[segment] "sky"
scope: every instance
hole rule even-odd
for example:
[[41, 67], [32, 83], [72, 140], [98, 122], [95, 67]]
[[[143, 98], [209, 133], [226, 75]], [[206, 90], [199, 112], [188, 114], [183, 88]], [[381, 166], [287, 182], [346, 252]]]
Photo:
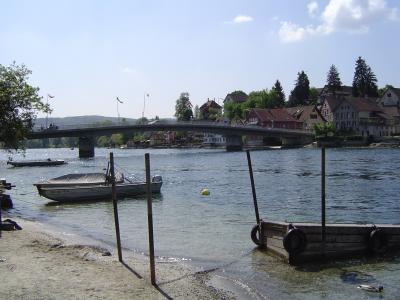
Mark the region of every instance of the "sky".
[[[0, 64], [7, 66], [14, 62], [24, 64], [32, 71], [28, 82], [39, 87], [44, 102], [48, 101], [53, 110], [51, 117], [87, 115], [117, 116], [134, 118], [174, 117], [176, 100], [182, 92], [188, 92], [193, 106], [201, 105], [209, 99], [214, 99], [221, 104], [228, 93], [240, 89], [247, 93], [272, 87], [279, 78], [287, 97], [293, 89], [298, 72], [305, 70], [312, 87], [325, 86], [327, 73], [332, 63], [337, 67], [343, 84], [351, 86], [356, 59], [361, 56], [376, 74], [379, 88], [389, 84], [400, 87], [400, 2], [396, 0], [226, 0], [150, 0], [146, 1], [126, 0], [48, 0], [0, 0]], [[117, 96], [124, 103], [117, 103]]]

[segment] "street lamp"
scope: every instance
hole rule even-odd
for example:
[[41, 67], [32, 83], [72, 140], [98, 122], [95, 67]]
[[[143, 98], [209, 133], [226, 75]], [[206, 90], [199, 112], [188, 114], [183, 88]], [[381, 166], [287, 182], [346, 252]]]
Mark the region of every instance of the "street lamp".
[[122, 105], [123, 101], [120, 100], [119, 97], [116, 97], [117, 103], [117, 110], [118, 122], [119, 125], [120, 121], [120, 117], [118, 104], [121, 103]]
[[48, 126], [48, 118], [49, 112], [48, 101], [50, 97], [51, 99], [55, 97], [49, 94], [47, 94], [46, 101], [47, 110], [46, 115], [46, 127], [45, 127], [47, 130]]
[[149, 98], [149, 94], [148, 93], [144, 93], [144, 98], [142, 99], [144, 99], [143, 103], [142, 118], [142, 123], [144, 120], [145, 105], [146, 96], [148, 98]]

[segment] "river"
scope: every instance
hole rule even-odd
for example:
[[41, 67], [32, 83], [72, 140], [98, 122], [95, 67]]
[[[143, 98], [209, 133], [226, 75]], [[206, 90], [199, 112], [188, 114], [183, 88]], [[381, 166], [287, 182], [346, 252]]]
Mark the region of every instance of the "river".
[[[327, 264], [308, 264], [301, 267], [290, 266], [256, 249], [250, 238], [250, 231], [255, 222], [250, 182], [245, 152], [226, 152], [222, 150], [190, 149], [96, 149], [96, 157], [92, 159], [78, 159], [77, 149], [27, 149], [24, 159], [65, 159], [68, 164], [55, 167], [12, 168], [5, 164], [9, 154], [4, 151], [0, 153], [0, 175], [17, 186], [10, 193], [15, 205], [10, 215], [27, 217], [51, 224], [79, 234], [99, 240], [110, 245], [115, 245], [115, 237], [112, 204], [108, 201], [68, 204], [60, 204], [40, 197], [32, 184], [40, 180], [71, 173], [100, 172], [106, 167], [110, 151], [114, 152], [117, 168], [144, 178], [144, 153], [150, 152], [152, 175], [162, 175], [164, 182], [161, 195], [154, 197], [153, 210], [156, 255], [167, 261], [178, 261], [203, 270], [218, 268], [213, 279], [222, 283], [233, 283], [251, 298], [274, 299], [397, 299], [400, 292], [397, 279], [400, 278], [400, 258], [338, 260]], [[388, 223], [400, 223], [399, 193], [400, 189], [400, 149], [327, 149], [326, 172], [327, 222]], [[252, 151], [251, 155], [261, 218], [279, 221], [320, 221], [320, 149], [297, 149]], [[147, 252], [147, 216], [146, 197], [119, 200], [119, 212], [122, 246], [140, 252]], [[360, 283], [384, 286], [385, 292], [379, 295], [356, 289]], [[202, 188], [209, 188], [210, 196], [199, 195]], [[12, 154], [14, 160], [23, 159], [22, 154]]]

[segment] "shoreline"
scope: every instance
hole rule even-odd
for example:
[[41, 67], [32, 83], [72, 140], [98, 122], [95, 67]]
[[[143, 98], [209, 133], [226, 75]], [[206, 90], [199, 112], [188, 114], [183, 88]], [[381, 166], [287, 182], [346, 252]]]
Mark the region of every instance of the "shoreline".
[[91, 299], [190, 299], [236, 299], [251, 298], [243, 292], [237, 291], [237, 287], [226, 284], [215, 284], [214, 275], [209, 272], [197, 272], [189, 266], [175, 262], [161, 261], [158, 257], [156, 264], [157, 287], [153, 287], [150, 282], [149, 265], [145, 256], [123, 248], [123, 263], [119, 262], [116, 250], [104, 245], [101, 241], [59, 231], [55, 227], [36, 221], [12, 217], [23, 229], [19, 231], [2, 231], [0, 241], [0, 298], [5, 299]]

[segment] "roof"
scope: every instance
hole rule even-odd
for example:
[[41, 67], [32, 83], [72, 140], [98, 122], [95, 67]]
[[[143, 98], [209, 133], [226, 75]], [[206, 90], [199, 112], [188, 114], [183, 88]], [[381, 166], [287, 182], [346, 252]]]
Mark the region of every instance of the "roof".
[[376, 112], [382, 112], [382, 108], [378, 106], [377, 102], [374, 100], [369, 98], [351, 97], [346, 97], [345, 100], [352, 105], [355, 109], [359, 111]]
[[385, 114], [391, 117], [394, 117], [399, 118], [400, 116], [400, 112], [398, 107], [390, 106], [388, 107], [383, 107], [382, 109]]
[[344, 99], [343, 97], [339, 97], [332, 95], [330, 95], [326, 97], [324, 101], [326, 102], [332, 112], [344, 101]]
[[299, 121], [292, 116], [291, 116], [285, 108], [267, 109], [262, 109], [254, 108], [250, 110], [250, 114], [253, 111], [261, 122], [268, 122], [272, 121], [277, 122], [297, 122]]
[[308, 105], [310, 106], [303, 106], [293, 107], [287, 108], [288, 113], [298, 120], [298, 121], [303, 122], [308, 119], [309, 119], [310, 114], [314, 111], [318, 114], [320, 114], [317, 108], [313, 105]]
[[[335, 90], [335, 94], [338, 95], [352, 95], [352, 86], [344, 86], [342, 85], [339, 90]], [[322, 88], [317, 88], [317, 91], [319, 91], [319, 95], [321, 96], [325, 96], [331, 94], [331, 93], [329, 90], [328, 85], [326, 85]]]
[[209, 108], [211, 107], [217, 109], [222, 109], [222, 107], [213, 100], [209, 100], [209, 98], [206, 103], [205, 103], [199, 108], [202, 110], [206, 109], [204, 108]]
[[249, 96], [245, 93], [241, 91], [236, 91], [227, 95], [224, 101], [224, 103], [228, 101], [231, 101], [235, 103], [241, 103], [246, 101], [248, 97]]

